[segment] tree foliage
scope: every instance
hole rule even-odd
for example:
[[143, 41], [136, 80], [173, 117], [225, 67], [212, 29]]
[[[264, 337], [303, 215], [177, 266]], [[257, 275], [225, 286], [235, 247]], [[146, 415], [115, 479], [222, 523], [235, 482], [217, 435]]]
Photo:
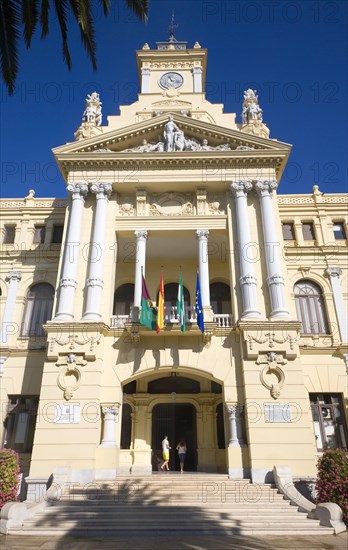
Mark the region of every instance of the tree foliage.
[[[93, 68], [96, 69], [96, 51], [95, 34], [91, 0], [0, 0], [0, 57], [2, 76], [11, 96], [14, 91], [19, 66], [18, 53], [18, 44], [22, 34], [26, 47], [30, 48], [32, 38], [37, 27], [41, 27], [41, 38], [45, 38], [49, 31], [49, 18], [50, 10], [55, 12], [60, 30], [62, 43], [63, 57], [70, 71], [72, 63], [68, 45], [68, 21], [71, 14], [79, 28], [81, 41], [91, 61]], [[125, 0], [126, 4], [136, 15], [141, 20], [146, 22], [148, 11], [148, 0]], [[98, 0], [102, 7], [105, 17], [109, 11], [111, 0]]]

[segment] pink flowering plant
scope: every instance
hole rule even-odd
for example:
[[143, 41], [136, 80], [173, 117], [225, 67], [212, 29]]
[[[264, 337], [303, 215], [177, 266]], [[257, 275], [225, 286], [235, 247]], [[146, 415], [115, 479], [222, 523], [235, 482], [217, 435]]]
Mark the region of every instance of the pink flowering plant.
[[0, 509], [8, 502], [16, 501], [17, 497], [19, 474], [18, 454], [11, 449], [2, 449], [0, 452]]
[[333, 502], [339, 505], [343, 512], [343, 520], [348, 526], [348, 457], [346, 453], [343, 449], [325, 451], [322, 456], [318, 461], [317, 466], [318, 474], [316, 483], [317, 503]]

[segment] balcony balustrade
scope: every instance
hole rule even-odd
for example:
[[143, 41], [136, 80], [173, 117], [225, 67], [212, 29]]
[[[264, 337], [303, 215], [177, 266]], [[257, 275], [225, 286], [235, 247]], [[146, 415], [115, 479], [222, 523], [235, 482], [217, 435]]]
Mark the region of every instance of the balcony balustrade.
[[[116, 315], [112, 315], [110, 326], [112, 328], [120, 329], [124, 328], [125, 324], [132, 322], [132, 311], [130, 314]], [[178, 315], [176, 306], [167, 307], [167, 306], [164, 313], [164, 321], [166, 325], [179, 325], [180, 321]], [[214, 314], [214, 320], [219, 328], [232, 328], [232, 314]], [[197, 323], [195, 308], [194, 306], [185, 306], [185, 320], [188, 325]]]

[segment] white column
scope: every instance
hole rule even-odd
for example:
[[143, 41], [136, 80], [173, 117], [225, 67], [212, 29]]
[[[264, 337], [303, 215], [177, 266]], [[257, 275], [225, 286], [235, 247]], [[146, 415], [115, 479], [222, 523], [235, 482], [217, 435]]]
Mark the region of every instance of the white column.
[[76, 278], [78, 265], [81, 232], [84, 203], [84, 197], [87, 193], [88, 187], [86, 183], [68, 184], [67, 189], [71, 194], [71, 207], [66, 238], [64, 246], [64, 252], [59, 289], [57, 305], [57, 309], [55, 317], [56, 320], [67, 320], [73, 318], [74, 298], [77, 282]]
[[339, 278], [342, 274], [342, 269], [338, 267], [330, 267], [326, 269], [327, 276], [329, 276], [332, 288], [339, 329], [341, 340], [344, 343], [348, 342], [348, 337], [347, 314], [345, 308], [342, 290]]
[[[7, 274], [6, 279], [9, 283], [7, 297], [5, 305], [4, 310], [1, 326], [0, 337], [0, 346], [6, 346], [8, 342], [8, 337], [13, 333], [12, 326], [12, 322], [14, 310], [16, 302], [17, 292], [18, 286], [22, 276], [22, 273], [19, 271], [11, 271]], [[15, 328], [18, 332], [19, 327]]]
[[198, 249], [199, 271], [199, 275], [201, 290], [202, 304], [203, 308], [206, 307], [210, 307], [210, 297], [209, 274], [208, 251], [208, 242], [209, 230], [205, 229], [196, 229], [196, 234], [198, 241]]
[[193, 91], [196, 93], [202, 93], [203, 89], [202, 82], [202, 74], [203, 70], [202, 67], [198, 66], [199, 67], [195, 67], [192, 69], [193, 77]]
[[237, 430], [237, 423], [236, 419], [238, 406], [236, 404], [232, 405], [227, 405], [226, 407], [226, 411], [228, 416], [229, 434], [229, 440], [228, 447], [239, 447], [239, 444]]
[[243, 308], [242, 317], [251, 318], [259, 318], [261, 315], [258, 308], [257, 293], [257, 280], [255, 276], [252, 259], [247, 255], [252, 253], [249, 249], [251, 244], [250, 226], [249, 225], [247, 201], [247, 194], [252, 188], [252, 183], [248, 180], [244, 181], [233, 181], [231, 184], [231, 191], [235, 198], [236, 215], [240, 265], [240, 276], [239, 280], [242, 292], [243, 304]]
[[136, 230], [134, 233], [136, 237], [136, 251], [135, 274], [134, 303], [132, 319], [134, 323], [139, 321], [139, 314], [141, 305], [142, 291], [142, 274], [145, 278], [146, 247], [146, 243], [148, 236], [148, 232], [145, 230]]
[[142, 78], [141, 81], [141, 93], [145, 94], [150, 92], [150, 76], [151, 72], [150, 68], [142, 68], [141, 71]]
[[86, 305], [83, 320], [99, 320], [101, 317], [100, 310], [102, 291], [104, 283], [103, 277], [105, 252], [104, 247], [106, 229], [107, 217], [108, 198], [112, 191], [112, 185], [108, 183], [95, 183], [90, 188], [91, 192], [96, 195], [96, 207], [93, 225], [93, 231], [88, 270]]
[[115, 423], [119, 413], [119, 405], [118, 404], [111, 406], [102, 406], [103, 420], [103, 431], [102, 429], [103, 437], [99, 447], [117, 447], [116, 436]]
[[267, 282], [269, 288], [271, 303], [271, 318], [289, 318], [289, 313], [286, 307], [285, 298], [285, 291], [284, 278], [281, 271], [279, 248], [280, 244], [276, 239], [277, 232], [276, 231], [272, 201], [272, 192], [277, 186], [276, 181], [257, 181], [255, 188], [260, 200], [263, 232], [263, 237], [265, 248], [266, 260], [268, 277]]

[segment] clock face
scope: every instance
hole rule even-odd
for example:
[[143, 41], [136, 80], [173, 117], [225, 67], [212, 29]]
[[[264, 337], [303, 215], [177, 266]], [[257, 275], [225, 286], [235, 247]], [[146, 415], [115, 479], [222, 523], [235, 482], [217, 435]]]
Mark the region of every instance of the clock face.
[[160, 77], [159, 81], [159, 85], [163, 88], [167, 89], [171, 88], [175, 88], [175, 89], [179, 88], [183, 85], [184, 81], [184, 80], [181, 74], [174, 72], [167, 72]]

